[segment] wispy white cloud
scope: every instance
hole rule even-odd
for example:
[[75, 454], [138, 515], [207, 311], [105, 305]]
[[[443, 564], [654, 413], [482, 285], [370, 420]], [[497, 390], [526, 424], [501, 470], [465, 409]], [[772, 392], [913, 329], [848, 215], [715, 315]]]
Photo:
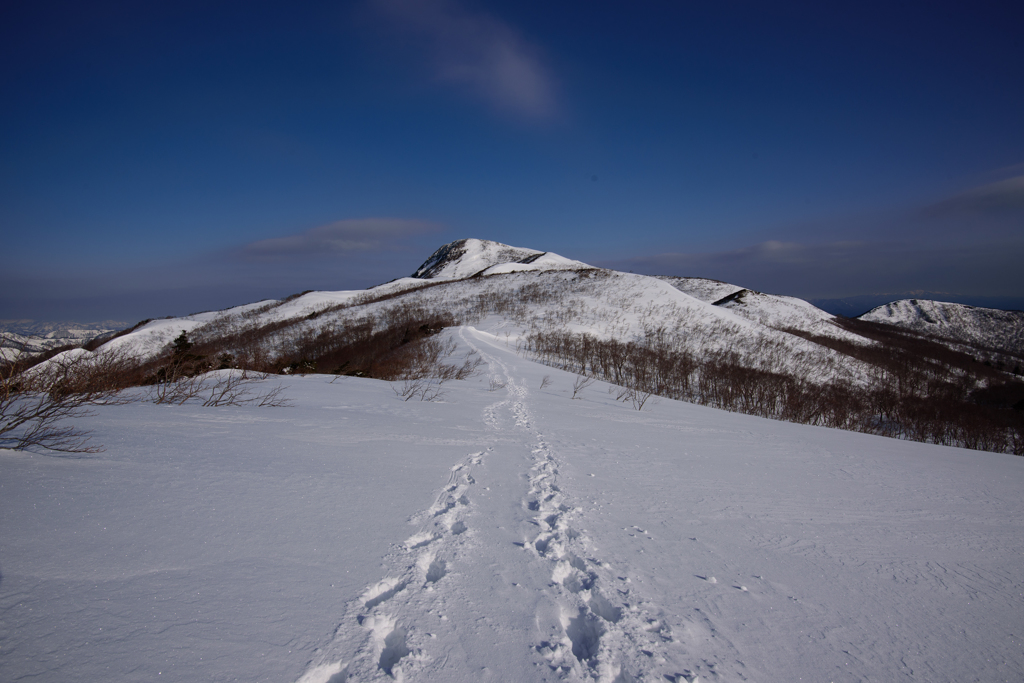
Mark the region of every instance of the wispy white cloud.
[[925, 216], [938, 218], [971, 216], [972, 215], [1002, 213], [1014, 213], [1018, 219], [1024, 218], [1024, 174], [971, 189], [928, 207], [923, 211]]
[[370, 0], [370, 5], [379, 16], [421, 45], [425, 51], [436, 81], [466, 88], [500, 110], [535, 119], [549, 118], [557, 111], [555, 88], [551, 74], [542, 61], [539, 49], [525, 40], [512, 26], [492, 15], [468, 10], [453, 0]]
[[257, 259], [286, 259], [385, 251], [401, 249], [409, 238], [440, 231], [440, 226], [431, 222], [391, 218], [365, 218], [342, 220], [313, 228], [302, 233], [257, 241], [244, 246], [241, 250], [242, 257]]
[[965, 190], [928, 204], [885, 213], [841, 217], [791, 226], [775, 227], [756, 243], [725, 245], [699, 252], [676, 248], [627, 259], [611, 259], [598, 265], [651, 274], [708, 277], [759, 290], [813, 298], [829, 298], [865, 294], [921, 290], [993, 296], [1024, 296], [1024, 191], [1024, 176], [1017, 172], [1009, 177]]

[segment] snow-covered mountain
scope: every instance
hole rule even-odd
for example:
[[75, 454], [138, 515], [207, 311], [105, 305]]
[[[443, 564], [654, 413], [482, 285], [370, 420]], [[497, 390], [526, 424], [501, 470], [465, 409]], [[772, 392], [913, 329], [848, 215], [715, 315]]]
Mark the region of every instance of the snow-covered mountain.
[[[227, 366], [273, 373], [312, 372], [391, 378], [400, 377], [422, 340], [445, 328], [484, 324], [502, 329], [507, 342], [538, 362], [615, 382], [641, 408], [645, 396], [659, 395], [767, 417], [1000, 451], [1024, 449], [1014, 407], [1024, 401], [1018, 358], [979, 345], [867, 319], [851, 320], [831, 315], [800, 299], [757, 292], [737, 285], [696, 278], [654, 277], [601, 269], [547, 252], [470, 239], [444, 245], [410, 276], [362, 291], [314, 292], [217, 311], [145, 322], [107, 341], [97, 352], [114, 350], [137, 358], [149, 382], [157, 381], [172, 356], [172, 342], [184, 332], [200, 362], [195, 371]], [[980, 338], [991, 344], [999, 337], [996, 317]]]
[[892, 302], [878, 307], [861, 316], [862, 320], [884, 323], [936, 337], [976, 346], [1002, 350], [1024, 357], [1024, 312], [989, 309], [954, 303], [915, 299], [908, 299]]
[[[266, 301], [230, 309], [175, 318], [154, 320], [108, 343], [110, 348], [127, 348], [147, 357], [161, 353], [181, 330], [205, 338], [245, 327], [279, 326], [268, 334], [268, 348], [286, 343], [289, 338], [363, 320], [394, 307], [397, 301], [426, 310], [456, 310], [464, 317], [492, 313], [480, 307], [480, 300], [503, 298], [519, 303], [507, 324], [517, 337], [532, 329], [560, 329], [591, 334], [603, 339], [636, 340], [656, 330], [670, 333], [694, 351], [730, 349], [741, 353], [766, 344], [784, 347], [787, 357], [796, 358], [812, 352], [830, 355], [829, 351], [789, 331], [794, 330], [848, 340], [852, 335], [834, 322], [836, 318], [798, 299], [761, 294], [732, 285], [697, 279], [661, 278], [604, 270], [551, 253], [519, 248], [488, 241], [469, 239], [443, 245], [411, 276], [363, 291], [311, 292], [286, 301]], [[858, 341], [869, 345], [875, 342], [857, 337]]]
[[[636, 340], [656, 329], [672, 331], [694, 351], [729, 347], [743, 354], [760, 345], [782, 346], [789, 357], [804, 356], [810, 350], [821, 356], [821, 345], [807, 340], [832, 340], [869, 347], [878, 345], [876, 336], [803, 300], [754, 291], [735, 284], [701, 278], [644, 276], [605, 270], [552, 253], [477, 239], [463, 239], [439, 247], [412, 275], [367, 290], [306, 293], [283, 301], [268, 300], [224, 310], [148, 321], [107, 344], [148, 358], [161, 354], [181, 331], [212, 337], [231, 330], [265, 328], [269, 348], [289, 334], [349, 323], [365, 314], [391, 307], [384, 302], [399, 298], [419, 306], [464, 307], [469, 300], [483, 296], [521, 296], [527, 287], [535, 298], [541, 292], [544, 302], [532, 301], [517, 319], [519, 331], [546, 326], [556, 317], [569, 323], [565, 329], [609, 339]], [[1024, 355], [1024, 313], [913, 299], [889, 303], [860, 316], [859, 320], [890, 325], [923, 335], [962, 351], [978, 348]], [[101, 327], [53, 325], [50, 330], [6, 327], [5, 354], [29, 353], [87, 340], [127, 327], [121, 323]], [[861, 373], [848, 357], [842, 363], [851, 377]], [[273, 334], [269, 327], [288, 328], [288, 334]]]

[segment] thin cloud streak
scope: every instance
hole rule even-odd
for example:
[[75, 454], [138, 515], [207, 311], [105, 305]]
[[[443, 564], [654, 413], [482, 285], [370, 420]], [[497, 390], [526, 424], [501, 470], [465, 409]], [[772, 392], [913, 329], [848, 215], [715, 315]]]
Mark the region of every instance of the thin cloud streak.
[[85, 261], [74, 267], [48, 272], [29, 269], [0, 272], [0, 317], [47, 319], [117, 319], [130, 320], [214, 310], [265, 299], [278, 299], [302, 290], [340, 290], [363, 289], [412, 273], [436, 247], [445, 226], [421, 220], [376, 217], [338, 221], [299, 233], [252, 242], [234, 248], [149, 262], [144, 266], [122, 264], [116, 268], [97, 269]]
[[539, 49], [525, 41], [510, 25], [488, 14], [472, 13], [451, 0], [371, 0], [370, 6], [392, 26], [413, 36], [421, 42], [431, 63], [434, 78], [439, 82], [466, 88], [498, 109], [532, 119], [546, 119], [555, 114], [557, 109], [554, 82], [549, 72], [542, 62]]
[[878, 215], [850, 216], [771, 230], [756, 243], [733, 247], [726, 245], [703, 252], [672, 250], [625, 259], [611, 259], [598, 265], [648, 274], [708, 277], [767, 292], [818, 299], [917, 291], [944, 292], [974, 295], [1023, 297], [1024, 289], [1024, 211], [1024, 175], [1016, 175], [950, 195], [933, 203]]
[[974, 188], [928, 207], [923, 212], [925, 216], [940, 218], [948, 216], [964, 217], [978, 214], [1013, 213], [1019, 219], [1024, 217], [1024, 175], [1019, 175], [1001, 181]]
[[257, 241], [241, 247], [240, 253], [243, 258], [265, 260], [277, 260], [337, 255], [347, 255], [362, 252], [373, 252], [402, 250], [410, 238], [440, 231], [442, 226], [424, 221], [389, 218], [344, 219], [297, 234]]

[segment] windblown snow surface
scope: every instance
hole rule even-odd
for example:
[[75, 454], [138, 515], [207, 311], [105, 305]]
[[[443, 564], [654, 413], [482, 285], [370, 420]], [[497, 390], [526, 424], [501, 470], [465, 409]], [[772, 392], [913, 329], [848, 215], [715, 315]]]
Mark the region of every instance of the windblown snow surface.
[[446, 383], [442, 402], [401, 401], [386, 381], [316, 376], [282, 378], [294, 406], [280, 409], [176, 407], [143, 403], [105, 407], [83, 423], [108, 450], [78, 459], [10, 451], [0, 453], [0, 681], [270, 681], [292, 683], [359, 681], [1016, 681], [1024, 680], [1024, 458], [956, 449], [766, 420], [660, 398], [637, 413], [596, 382], [571, 399], [574, 376], [524, 360], [493, 320], [449, 331], [464, 353], [479, 352], [487, 372], [468, 381]]

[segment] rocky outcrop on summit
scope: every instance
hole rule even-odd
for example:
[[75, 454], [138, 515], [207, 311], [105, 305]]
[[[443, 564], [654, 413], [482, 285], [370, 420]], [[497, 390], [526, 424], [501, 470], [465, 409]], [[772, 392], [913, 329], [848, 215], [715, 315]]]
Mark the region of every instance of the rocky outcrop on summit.
[[494, 265], [522, 261], [531, 257], [536, 258], [544, 253], [533, 249], [518, 248], [487, 240], [469, 239], [462, 239], [444, 245], [437, 250], [413, 273], [412, 277], [426, 279], [458, 279], [469, 277]]

